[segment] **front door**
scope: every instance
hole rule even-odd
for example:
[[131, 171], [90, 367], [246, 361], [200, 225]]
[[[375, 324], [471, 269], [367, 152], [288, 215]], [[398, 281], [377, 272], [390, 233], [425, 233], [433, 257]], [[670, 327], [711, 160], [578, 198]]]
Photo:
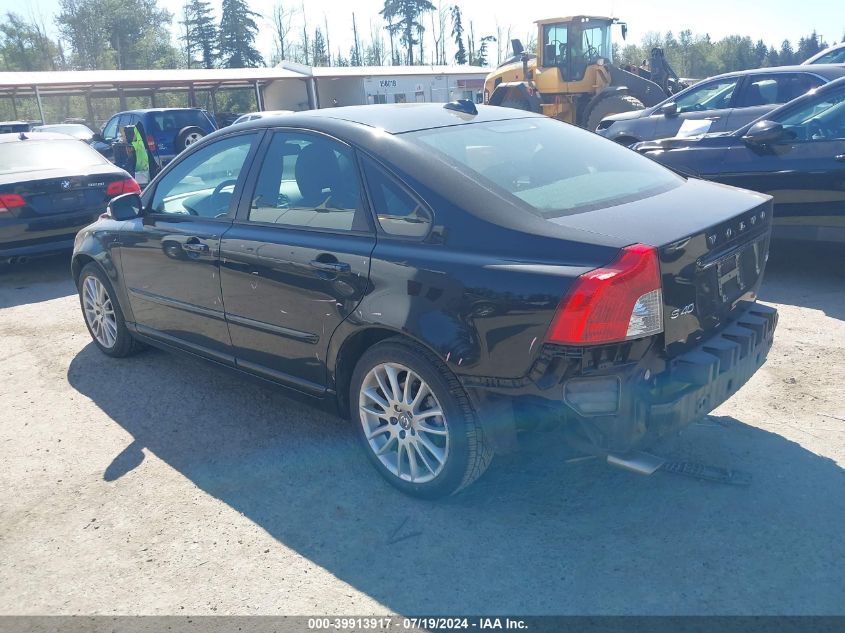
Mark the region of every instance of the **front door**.
[[776, 118], [793, 138], [757, 149], [742, 145], [734, 146], [725, 158], [725, 171], [732, 175], [721, 180], [726, 183], [768, 193], [774, 197], [774, 234], [787, 237], [845, 241], [845, 89], [829, 92], [822, 98], [809, 100]]
[[274, 134], [244, 194], [236, 221], [221, 242], [221, 278], [223, 298], [238, 366], [308, 393], [319, 394], [325, 390], [327, 378], [325, 360], [328, 343], [335, 328], [356, 308], [367, 290], [370, 256], [376, 242], [364, 200], [354, 153], [350, 147], [326, 136], [304, 132], [280, 130]]
[[221, 236], [231, 225], [246, 166], [260, 133], [252, 132], [222, 138], [184, 157], [153, 188], [144, 192], [144, 217], [133, 220], [120, 233], [121, 264], [131, 307], [139, 332], [215, 360], [232, 364], [231, 342], [225, 320], [220, 286], [219, 253]]
[[667, 115], [656, 112], [650, 116], [655, 122], [654, 138], [669, 138], [680, 134], [689, 135], [694, 129], [690, 126], [695, 122], [696, 133], [717, 132], [725, 130], [731, 110], [735, 90], [740, 77], [729, 77], [702, 83], [674, 99], [677, 107], [677, 113]]

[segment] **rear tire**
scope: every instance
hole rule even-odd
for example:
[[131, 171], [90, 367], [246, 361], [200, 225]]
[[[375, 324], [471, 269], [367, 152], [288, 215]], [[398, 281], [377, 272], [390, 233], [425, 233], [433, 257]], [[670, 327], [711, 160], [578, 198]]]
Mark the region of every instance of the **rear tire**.
[[379, 343], [366, 351], [356, 365], [350, 384], [350, 412], [363, 448], [373, 465], [390, 484], [409, 495], [430, 499], [452, 494], [467, 486], [484, 473], [492, 460], [493, 452], [480, 426], [464, 389], [442, 361], [422, 347], [394, 337]]
[[115, 291], [107, 276], [99, 266], [92, 262], [83, 267], [78, 279], [79, 296], [84, 320], [93, 341], [104, 354], [114, 357], [125, 357], [138, 353], [144, 346], [134, 339], [126, 326], [124, 316], [117, 300]]
[[176, 149], [178, 153], [202, 139], [206, 134], [201, 128], [194, 126], [188, 126], [179, 131], [176, 142]]
[[645, 109], [644, 104], [638, 99], [629, 95], [619, 94], [615, 94], [606, 97], [593, 106], [587, 117], [587, 129], [591, 131], [595, 131], [602, 119], [608, 116], [625, 112], [628, 112]]

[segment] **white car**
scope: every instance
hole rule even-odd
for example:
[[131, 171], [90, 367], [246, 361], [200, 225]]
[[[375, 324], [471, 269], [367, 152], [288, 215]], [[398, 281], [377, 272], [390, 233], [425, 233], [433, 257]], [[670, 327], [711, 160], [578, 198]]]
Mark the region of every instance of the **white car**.
[[845, 42], [834, 45], [820, 52], [803, 62], [802, 65], [815, 64], [845, 64]]
[[293, 110], [275, 110], [273, 111], [263, 111], [244, 114], [236, 119], [231, 125], [235, 125], [249, 121], [268, 117], [295, 113]]

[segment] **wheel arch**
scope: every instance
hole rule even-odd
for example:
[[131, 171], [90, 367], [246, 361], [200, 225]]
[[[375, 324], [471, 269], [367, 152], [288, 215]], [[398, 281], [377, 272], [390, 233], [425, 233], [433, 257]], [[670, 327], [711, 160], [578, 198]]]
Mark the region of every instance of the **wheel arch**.
[[419, 346], [436, 355], [436, 351], [417, 338], [406, 332], [382, 325], [374, 325], [363, 328], [359, 328], [343, 338], [341, 342], [335, 345], [333, 340], [329, 350], [329, 365], [333, 378], [337, 401], [337, 410], [342, 418], [350, 418], [349, 404], [349, 390], [353, 372], [358, 362], [366, 351], [382, 341], [389, 339], [403, 340], [409, 344]]

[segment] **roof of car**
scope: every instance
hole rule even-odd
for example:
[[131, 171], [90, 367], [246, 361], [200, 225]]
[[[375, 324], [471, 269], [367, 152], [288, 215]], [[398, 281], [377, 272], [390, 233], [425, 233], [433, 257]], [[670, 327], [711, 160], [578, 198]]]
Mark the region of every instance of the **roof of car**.
[[47, 132], [41, 132], [32, 131], [28, 132], [23, 132], [25, 138], [21, 138], [21, 132], [0, 133], [0, 143], [23, 142], [34, 140], [78, 140], [73, 137], [66, 134]]
[[707, 79], [711, 79], [721, 77], [729, 77], [746, 75], [751, 74], [775, 74], [785, 72], [796, 72], [816, 74], [829, 79], [845, 76], [845, 65], [839, 64], [817, 64], [812, 66], [804, 65], [797, 65], [769, 67], [736, 71], [721, 74]]
[[175, 107], [171, 108], [156, 108], [138, 109], [122, 111], [115, 114], [120, 114], [131, 113], [135, 114], [152, 113], [174, 111], [202, 111], [202, 108], [194, 108]]
[[399, 134], [411, 131], [471, 123], [515, 118], [540, 117], [541, 115], [521, 110], [480, 105], [476, 106], [478, 114], [471, 114], [446, 108], [443, 103], [413, 103], [409, 104], [385, 104], [350, 106], [303, 111], [285, 115], [264, 117], [240, 124], [244, 126], [265, 127], [272, 126], [276, 120], [292, 123], [306, 119], [318, 119], [329, 118], [379, 129], [392, 134]]

